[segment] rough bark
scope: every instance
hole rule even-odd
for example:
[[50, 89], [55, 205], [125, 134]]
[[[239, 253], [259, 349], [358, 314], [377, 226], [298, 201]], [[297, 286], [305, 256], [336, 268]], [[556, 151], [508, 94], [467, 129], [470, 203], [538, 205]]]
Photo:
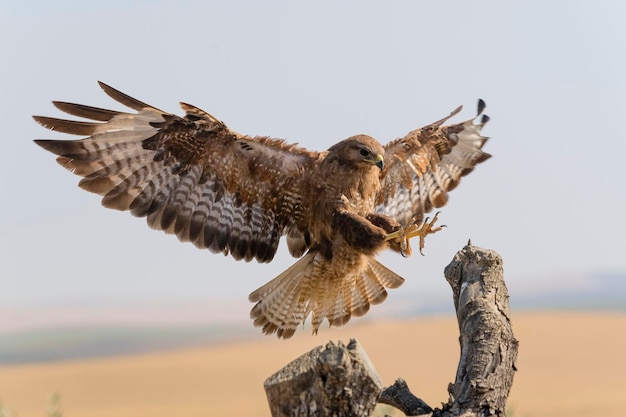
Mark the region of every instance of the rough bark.
[[295, 360], [267, 379], [264, 385], [270, 408], [273, 417], [303, 417], [326, 416], [365, 417], [370, 415], [376, 404], [377, 398], [382, 388], [382, 384], [369, 359], [356, 340], [352, 339], [347, 346], [340, 342], [336, 344], [330, 342], [325, 346], [320, 346]]
[[461, 353], [455, 383], [448, 386], [450, 398], [441, 411], [433, 414], [440, 416], [504, 416], [506, 403], [516, 370], [515, 365], [518, 349], [518, 342], [514, 337], [511, 325], [508, 293], [503, 277], [502, 259], [495, 251], [478, 248], [468, 243], [454, 258], [444, 271], [445, 276], [452, 289], [459, 327]]
[[411, 393], [406, 383], [402, 378], [398, 378], [393, 385], [384, 389], [379, 396], [379, 403], [388, 404], [398, 409], [408, 416], [418, 416], [432, 413], [433, 409], [422, 400]]

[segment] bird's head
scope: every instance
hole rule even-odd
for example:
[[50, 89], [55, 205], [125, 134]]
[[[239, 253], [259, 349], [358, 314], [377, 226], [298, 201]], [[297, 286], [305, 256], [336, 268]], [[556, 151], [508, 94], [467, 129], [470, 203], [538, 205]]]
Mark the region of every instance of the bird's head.
[[384, 148], [380, 143], [371, 137], [366, 135], [356, 135], [342, 141], [334, 145], [328, 150], [329, 156], [335, 157], [340, 163], [357, 167], [370, 167], [375, 164], [381, 171], [384, 166]]

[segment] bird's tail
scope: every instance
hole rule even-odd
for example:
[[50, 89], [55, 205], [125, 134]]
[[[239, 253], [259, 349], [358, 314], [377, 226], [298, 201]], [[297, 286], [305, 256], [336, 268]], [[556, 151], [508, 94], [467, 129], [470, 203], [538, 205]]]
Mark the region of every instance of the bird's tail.
[[327, 262], [317, 251], [309, 251], [306, 255], [274, 279], [250, 294], [249, 300], [256, 303], [250, 314], [255, 326], [261, 327], [264, 334], [276, 333], [279, 338], [288, 338], [292, 336], [299, 325], [303, 324], [307, 317], [312, 314], [311, 322], [314, 335], [318, 330], [325, 317], [331, 326], [341, 326], [347, 323], [352, 316], [362, 316], [368, 311], [371, 305], [383, 302], [387, 296], [386, 288], [397, 288], [404, 282], [403, 278], [387, 268], [373, 258], [369, 257], [365, 258], [362, 266], [357, 272], [345, 274], [344, 272], [332, 274]]

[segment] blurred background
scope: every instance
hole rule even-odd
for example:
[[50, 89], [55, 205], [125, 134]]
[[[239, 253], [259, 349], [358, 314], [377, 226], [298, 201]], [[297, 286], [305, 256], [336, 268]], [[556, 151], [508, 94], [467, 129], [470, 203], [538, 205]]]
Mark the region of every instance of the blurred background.
[[373, 308], [363, 322], [455, 313], [442, 270], [470, 238], [475, 245], [496, 250], [502, 255], [513, 311], [546, 310], [623, 311], [626, 304], [626, 189], [622, 170], [626, 144], [620, 123], [626, 110], [625, 3], [617, 1], [500, 2], [496, 1], [386, 2], [362, 1], [300, 3], [283, 1], [110, 1], [104, 2], [58, 1], [1, 2], [0, 7], [0, 113], [4, 149], [0, 173], [2, 200], [0, 223], [0, 363], [12, 364], [131, 352], [258, 336], [249, 321], [247, 295], [294, 262], [283, 245], [272, 264], [243, 263], [193, 247], [147, 227], [144, 220], [100, 207], [99, 197], [76, 188], [79, 179], [56, 164], [53, 156], [33, 144], [32, 139], [64, 138], [37, 125], [30, 115], [61, 116], [50, 103], [51, 99], [124, 110], [99, 90], [97, 79], [165, 111], [181, 114], [177, 101], [192, 103], [216, 116], [237, 132], [288, 139], [310, 149], [322, 150], [348, 136], [364, 132], [384, 143], [444, 116], [459, 105], [466, 106], [454, 122], [474, 117], [477, 98], [486, 100], [491, 121], [482, 132], [491, 138], [484, 148], [494, 157], [479, 166], [453, 191], [439, 218], [448, 228], [428, 239], [424, 257], [416, 255], [407, 260], [393, 254], [382, 254], [382, 262], [408, 279], [383, 305]]

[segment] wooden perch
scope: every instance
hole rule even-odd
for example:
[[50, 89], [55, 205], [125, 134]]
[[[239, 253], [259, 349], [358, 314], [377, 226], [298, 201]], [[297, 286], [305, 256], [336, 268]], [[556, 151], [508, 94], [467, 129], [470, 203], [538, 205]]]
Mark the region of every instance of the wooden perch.
[[464, 416], [504, 416], [506, 401], [512, 384], [518, 348], [518, 343], [512, 333], [507, 289], [504, 282], [501, 257], [494, 251], [477, 248], [468, 243], [445, 269], [444, 274], [452, 289], [459, 327], [461, 353], [455, 383], [448, 386], [449, 400], [441, 409], [433, 409], [410, 392], [403, 379], [381, 392], [380, 380], [365, 353], [354, 339], [347, 345], [330, 343], [319, 347], [295, 360], [266, 381], [265, 388], [273, 417], [300, 416], [369, 416], [377, 401], [394, 406], [409, 416], [430, 415], [437, 417]]
[[459, 325], [461, 354], [455, 382], [448, 387], [450, 398], [448, 403], [444, 405], [442, 416], [488, 416], [492, 415], [504, 416], [506, 403], [513, 380], [518, 349], [518, 342], [514, 337], [511, 325], [508, 292], [503, 278], [502, 259], [496, 252], [475, 247], [469, 242], [467, 246], [457, 253], [452, 261], [444, 270], [444, 274], [453, 291], [453, 297]]
[[295, 360], [267, 379], [264, 385], [271, 411], [273, 417], [299, 416], [304, 417], [322, 416], [351, 417], [369, 417], [376, 404], [377, 398], [382, 388], [382, 384], [369, 359], [356, 340], [352, 339], [347, 346], [340, 342], [336, 344], [330, 342], [325, 346], [320, 346]]

